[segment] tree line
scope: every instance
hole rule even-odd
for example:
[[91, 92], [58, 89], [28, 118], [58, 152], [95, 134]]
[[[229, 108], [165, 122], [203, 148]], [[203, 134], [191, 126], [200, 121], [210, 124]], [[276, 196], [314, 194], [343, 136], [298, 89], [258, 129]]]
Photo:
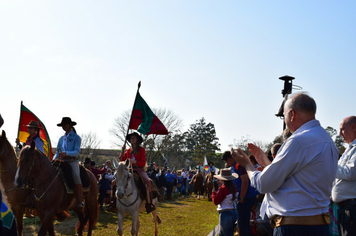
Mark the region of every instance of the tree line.
[[[164, 109], [152, 109], [153, 111], [166, 127], [169, 131], [169, 135], [159, 135], [153, 134], [147, 135], [143, 135], [144, 141], [142, 145], [146, 150], [146, 155], [147, 163], [155, 162], [160, 166], [164, 165], [163, 155], [167, 158], [169, 166], [179, 168], [190, 166], [193, 168], [199, 161], [202, 164], [205, 155], [208, 161], [213, 161], [218, 168], [222, 168], [224, 163], [221, 159], [221, 154], [219, 139], [216, 134], [215, 125], [206, 121], [204, 116], [191, 125], [187, 131], [182, 132], [183, 122], [181, 118], [170, 110]], [[114, 138], [113, 145], [121, 149], [124, 143], [131, 112], [129, 109], [117, 117], [114, 121], [113, 127], [108, 131]], [[282, 133], [276, 136], [274, 140], [268, 143], [257, 140], [253, 140], [250, 136], [243, 136], [237, 140], [233, 140], [229, 147], [240, 148], [248, 154], [247, 143], [251, 142], [261, 147], [262, 150], [268, 154], [274, 143], [282, 143]], [[85, 157], [95, 157], [96, 151], [100, 144], [95, 133], [82, 134], [82, 149], [81, 154], [83, 161]], [[329, 126], [324, 129], [328, 132], [341, 152], [344, 150], [344, 142], [341, 136], [337, 135], [337, 130]]]

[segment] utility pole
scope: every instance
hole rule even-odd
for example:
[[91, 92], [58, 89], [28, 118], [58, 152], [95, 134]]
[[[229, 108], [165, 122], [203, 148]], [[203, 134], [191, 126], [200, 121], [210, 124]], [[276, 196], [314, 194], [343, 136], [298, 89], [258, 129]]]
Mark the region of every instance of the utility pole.
[[276, 115], [277, 117], [281, 117], [283, 120], [283, 131], [285, 130], [286, 126], [285, 122], [284, 121], [284, 106], [285, 102], [288, 98], [288, 94], [291, 94], [292, 92], [292, 80], [293, 80], [296, 78], [286, 75], [279, 78], [279, 79], [284, 81], [284, 88], [281, 93], [282, 93], [283, 97], [284, 98], [280, 107]]

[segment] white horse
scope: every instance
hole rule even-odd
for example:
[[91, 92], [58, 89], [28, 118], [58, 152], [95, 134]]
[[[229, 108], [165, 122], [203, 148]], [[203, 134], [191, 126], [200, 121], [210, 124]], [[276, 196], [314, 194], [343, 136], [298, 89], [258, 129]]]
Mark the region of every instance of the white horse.
[[[117, 189], [115, 193], [117, 204], [117, 208], [118, 224], [117, 233], [121, 236], [123, 233], [123, 221], [125, 215], [132, 215], [132, 219], [131, 236], [137, 236], [138, 234], [140, 224], [139, 219], [139, 213], [145, 210], [145, 200], [140, 198], [140, 194], [134, 180], [134, 177], [132, 171], [130, 171], [130, 163], [128, 159], [124, 162], [118, 163], [116, 159], [114, 159], [114, 166], [116, 170], [115, 175], [115, 180], [117, 185]], [[158, 236], [158, 230], [157, 226], [161, 223], [161, 219], [157, 214], [157, 210], [155, 210], [150, 213], [152, 213], [153, 219], [155, 226], [155, 235]], [[158, 203], [158, 199], [156, 198], [151, 201], [157, 208]]]

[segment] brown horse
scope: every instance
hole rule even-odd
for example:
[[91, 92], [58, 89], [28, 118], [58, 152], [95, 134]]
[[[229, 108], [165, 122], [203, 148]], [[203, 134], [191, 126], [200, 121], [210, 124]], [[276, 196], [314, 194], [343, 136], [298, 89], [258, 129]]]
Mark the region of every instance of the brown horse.
[[214, 178], [213, 177], [215, 173], [216, 172], [212, 171], [207, 175], [205, 177], [205, 186], [208, 197], [208, 200], [211, 201], [212, 201], [212, 199], [211, 194], [212, 196], [213, 182]]
[[15, 176], [17, 168], [17, 159], [16, 154], [14, 149], [7, 139], [4, 129], [0, 138], [0, 172], [1, 180], [4, 190], [4, 194], [6, 194], [7, 200], [11, 206], [14, 212], [16, 218], [18, 235], [22, 235], [23, 225], [22, 226], [23, 219], [23, 215], [24, 207], [20, 204], [26, 201], [24, 200], [28, 194], [28, 190], [21, 189], [17, 188], [14, 184]]
[[199, 172], [193, 176], [189, 184], [193, 184], [194, 193], [198, 195], [198, 197], [196, 198], [200, 199], [200, 195], [203, 195], [204, 193], [203, 185], [204, 183], [204, 179], [203, 175]]
[[83, 227], [88, 223], [88, 235], [90, 236], [98, 218], [98, 202], [97, 204], [98, 186], [95, 176], [90, 171], [86, 171], [90, 180], [90, 185], [89, 192], [84, 195], [85, 205], [83, 210], [76, 209], [76, 200], [74, 194], [67, 194], [63, 180], [59, 176], [59, 170], [54, 166], [50, 162], [46, 156], [35, 148], [35, 143], [32, 142], [31, 146], [26, 146], [21, 151], [17, 166], [17, 171], [15, 179], [16, 183], [21, 187], [26, 186], [30, 180], [32, 181], [33, 191], [30, 192], [31, 197], [35, 198], [34, 204], [42, 223], [38, 235], [45, 235], [48, 231], [50, 236], [55, 236], [54, 231], [53, 220], [55, 216], [60, 220], [63, 220], [70, 215], [65, 211], [68, 209], [72, 209], [78, 216], [79, 220], [76, 228], [78, 235], [83, 236]]

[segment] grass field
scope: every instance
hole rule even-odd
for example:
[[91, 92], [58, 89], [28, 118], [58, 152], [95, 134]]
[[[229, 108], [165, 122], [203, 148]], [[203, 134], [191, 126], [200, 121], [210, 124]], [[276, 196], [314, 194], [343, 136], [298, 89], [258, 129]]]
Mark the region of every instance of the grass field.
[[[206, 198], [197, 199], [193, 196], [189, 196], [183, 197], [179, 195], [175, 195], [172, 201], [166, 201], [158, 204], [158, 213], [162, 220], [162, 224], [158, 225], [159, 235], [166, 236], [171, 236], [175, 235], [184, 236], [205, 236], [209, 234], [219, 222], [219, 216], [215, 205]], [[106, 236], [117, 235], [117, 218], [116, 214], [101, 211], [99, 217], [96, 227], [93, 231], [93, 236]], [[77, 222], [77, 218], [74, 213], [74, 216], [62, 222], [55, 221], [55, 227], [56, 235], [76, 235], [75, 228]], [[141, 213], [140, 216], [140, 226], [139, 235], [154, 235], [154, 226], [151, 214]], [[31, 219], [24, 219], [24, 235], [37, 235], [40, 225], [38, 217]], [[124, 223], [124, 235], [130, 235], [131, 221], [131, 217], [126, 217]]]

